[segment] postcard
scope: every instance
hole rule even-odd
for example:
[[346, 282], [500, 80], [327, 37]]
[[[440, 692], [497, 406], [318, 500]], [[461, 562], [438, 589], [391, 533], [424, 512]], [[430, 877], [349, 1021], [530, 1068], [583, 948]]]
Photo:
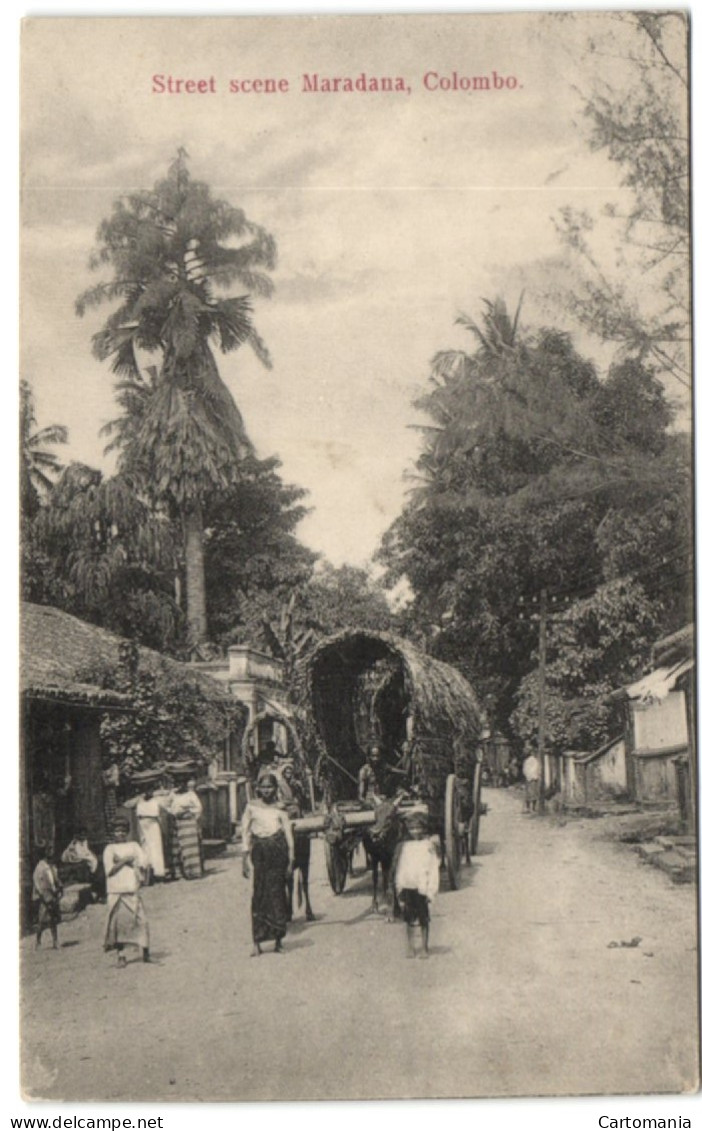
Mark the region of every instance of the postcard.
[[113, 1104], [660, 1096], [652, 1126], [691, 1126], [675, 1103], [699, 1088], [696, 685], [693, 592], [688, 13], [615, 10], [422, 15], [27, 18], [22, 28], [20, 401], [22, 544], [20, 827], [21, 1095], [25, 1101]]

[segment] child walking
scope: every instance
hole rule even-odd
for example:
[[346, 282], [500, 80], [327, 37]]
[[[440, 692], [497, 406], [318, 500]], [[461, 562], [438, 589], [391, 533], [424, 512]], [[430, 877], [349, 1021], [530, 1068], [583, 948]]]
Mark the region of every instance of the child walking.
[[419, 958], [429, 958], [429, 939], [430, 903], [439, 891], [440, 850], [436, 837], [429, 837], [426, 815], [419, 813], [409, 813], [405, 822], [408, 839], [403, 841], [399, 847], [394, 876], [395, 889], [406, 925], [407, 935], [407, 958], [415, 958], [415, 930], [419, 924], [421, 936], [421, 947]]
[[58, 925], [61, 920], [60, 901], [63, 891], [55, 864], [53, 854], [49, 848], [43, 848], [40, 857], [33, 874], [33, 900], [38, 904], [36, 920], [36, 947], [40, 947], [43, 931], [47, 926], [51, 933], [53, 949], [58, 949]]
[[134, 841], [127, 841], [129, 820], [117, 818], [113, 825], [113, 842], [106, 846], [103, 856], [107, 895], [107, 920], [104, 944], [105, 950], [117, 950], [117, 966], [124, 967], [128, 963], [123, 949], [127, 946], [134, 946], [141, 949], [143, 961], [150, 962], [149, 945], [149, 927], [140, 891], [148, 866], [146, 856], [140, 845]]

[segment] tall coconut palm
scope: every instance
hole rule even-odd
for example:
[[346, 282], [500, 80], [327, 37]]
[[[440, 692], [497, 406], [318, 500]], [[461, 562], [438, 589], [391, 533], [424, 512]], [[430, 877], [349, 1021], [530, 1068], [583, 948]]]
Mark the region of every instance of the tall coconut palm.
[[[117, 426], [113, 436], [131, 470], [138, 468], [154, 497], [170, 506], [182, 523], [186, 572], [186, 590], [189, 634], [194, 648], [207, 636], [202, 507], [208, 492], [232, 483], [239, 461], [252, 450], [240, 413], [217, 369], [213, 346], [225, 353], [249, 343], [263, 364], [270, 367], [270, 357], [252, 322], [250, 293], [268, 297], [274, 288], [266, 272], [275, 266], [276, 251], [273, 238], [236, 208], [212, 196], [208, 185], [190, 179], [185, 151], [180, 149], [166, 176], [151, 190], [133, 193], [115, 203], [111, 216], [100, 225], [91, 267], [112, 267], [112, 278], [83, 293], [75, 304], [78, 313], [107, 301], [120, 303], [93, 340], [93, 351], [100, 360], [109, 359], [122, 384], [122, 403], [133, 417], [129, 426]], [[138, 356], [157, 354], [161, 363], [145, 389]], [[221, 291], [233, 288], [245, 292], [226, 298]]]
[[[567, 456], [573, 463], [597, 466], [604, 477], [611, 465], [611, 442], [596, 426], [591, 409], [599, 384], [594, 366], [577, 353], [568, 334], [546, 328], [528, 336], [519, 326], [521, 299], [513, 317], [502, 298], [483, 300], [484, 310], [480, 323], [463, 314], [456, 319], [473, 337], [477, 347], [471, 352], [453, 350], [438, 352], [432, 360], [431, 391], [415, 403], [430, 415], [434, 423], [425, 429], [429, 441], [422, 471], [432, 476], [446, 451], [471, 464], [480, 482], [485, 448], [497, 444], [504, 449], [498, 462], [508, 467], [511, 456], [529, 477], [539, 468], [543, 472]], [[508, 488], [498, 475], [497, 494]]]
[[42, 499], [53, 486], [54, 478], [63, 468], [57, 455], [49, 449], [58, 444], [66, 444], [69, 433], [64, 425], [51, 425], [38, 430], [33, 395], [30, 383], [23, 379], [20, 383], [20, 488], [22, 512], [24, 517], [31, 518], [39, 508]]

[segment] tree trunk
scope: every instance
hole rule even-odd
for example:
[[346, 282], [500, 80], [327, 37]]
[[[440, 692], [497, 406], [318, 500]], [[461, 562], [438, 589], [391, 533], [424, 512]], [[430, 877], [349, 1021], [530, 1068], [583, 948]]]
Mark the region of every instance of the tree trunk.
[[185, 554], [187, 617], [189, 643], [192, 649], [205, 642], [207, 637], [206, 605], [202, 510], [198, 503], [185, 510], [183, 518]]

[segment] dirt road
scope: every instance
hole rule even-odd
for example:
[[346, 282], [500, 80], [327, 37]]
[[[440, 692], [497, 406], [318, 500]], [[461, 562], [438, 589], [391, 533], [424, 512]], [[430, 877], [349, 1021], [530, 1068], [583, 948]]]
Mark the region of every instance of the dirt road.
[[210, 862], [207, 878], [147, 890], [155, 965], [133, 962], [123, 971], [100, 949], [104, 909], [95, 906], [61, 928], [61, 950], [34, 952], [32, 939], [23, 940], [23, 1084], [27, 1097], [105, 1101], [522, 1096], [531, 1095], [662, 1093], [687, 1091], [697, 1086], [696, 898], [693, 886], [675, 887], [664, 875], [641, 864], [629, 848], [597, 839], [598, 821], [568, 822], [523, 815], [519, 794], [489, 789], [479, 852], [459, 892], [441, 892], [434, 907], [430, 961], [404, 958], [404, 928], [370, 914], [370, 876], [355, 878], [341, 897], [333, 896], [325, 877], [321, 842], [314, 842], [311, 893], [317, 923], [294, 922], [284, 955], [249, 958], [249, 889], [234, 855]]

